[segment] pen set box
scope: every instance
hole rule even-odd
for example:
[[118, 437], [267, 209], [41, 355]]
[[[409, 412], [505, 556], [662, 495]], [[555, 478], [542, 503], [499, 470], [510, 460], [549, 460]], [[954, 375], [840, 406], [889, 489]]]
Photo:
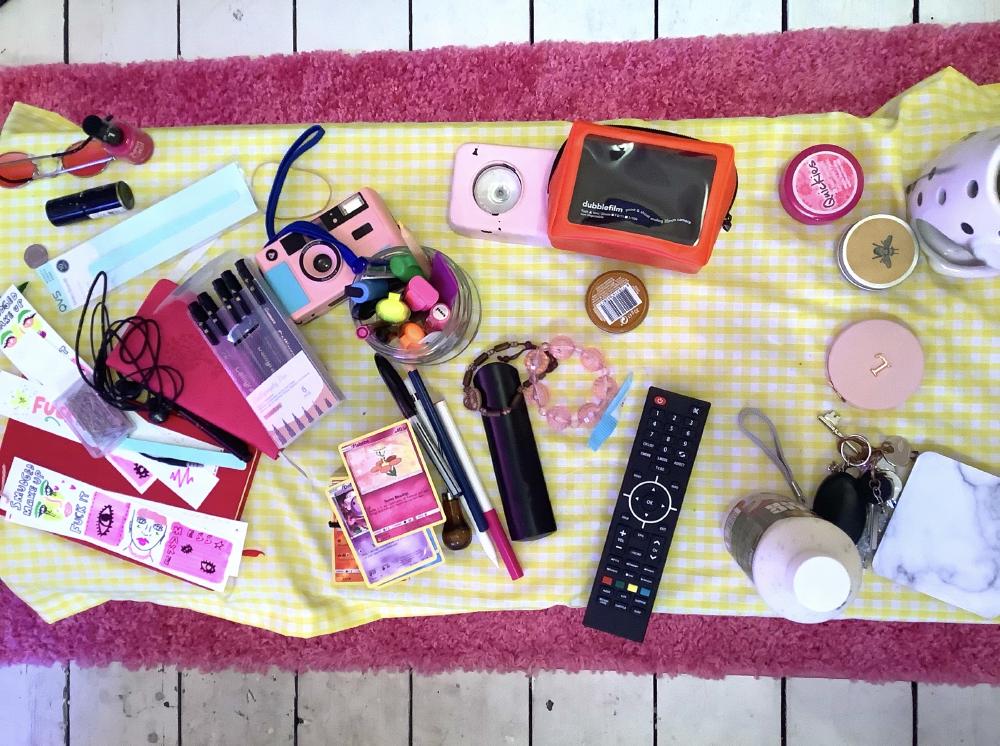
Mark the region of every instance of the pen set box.
[[160, 306], [178, 304], [184, 308], [184, 316], [193, 325], [242, 395], [276, 447], [285, 448], [344, 399], [325, 367], [292, 323], [282, 312], [253, 263], [230, 252], [213, 260], [170, 294]]

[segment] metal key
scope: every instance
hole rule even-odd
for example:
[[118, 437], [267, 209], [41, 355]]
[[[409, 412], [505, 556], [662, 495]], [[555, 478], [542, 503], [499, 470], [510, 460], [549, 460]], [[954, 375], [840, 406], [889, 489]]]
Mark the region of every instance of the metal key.
[[838, 425], [840, 420], [840, 414], [834, 410], [829, 410], [818, 415], [818, 420], [825, 426], [840, 440], [846, 442], [847, 448], [851, 451], [854, 456], [858, 456], [862, 453], [862, 449], [857, 444], [850, 440], [848, 435], [841, 431]]
[[883, 440], [882, 451], [887, 461], [896, 469], [903, 469], [909, 466], [916, 453], [908, 441], [904, 438], [900, 436], [888, 436]]

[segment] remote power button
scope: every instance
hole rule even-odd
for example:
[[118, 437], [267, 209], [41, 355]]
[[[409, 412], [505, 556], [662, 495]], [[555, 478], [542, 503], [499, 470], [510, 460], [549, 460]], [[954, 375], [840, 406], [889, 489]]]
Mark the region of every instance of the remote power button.
[[656, 395], [653, 400], [657, 406], [664, 406], [667, 402], [666, 398], [660, 395]]

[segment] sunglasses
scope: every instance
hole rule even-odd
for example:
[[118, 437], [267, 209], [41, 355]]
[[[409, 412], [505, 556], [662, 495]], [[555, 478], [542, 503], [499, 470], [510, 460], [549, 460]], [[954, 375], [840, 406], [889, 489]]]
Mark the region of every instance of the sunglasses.
[[[33, 156], [20, 152], [9, 152], [0, 154], [0, 188], [17, 188], [37, 179], [53, 177], [67, 173], [83, 178], [94, 176], [104, 171], [114, 157], [110, 155], [99, 140], [89, 138], [74, 144], [67, 150], [43, 156]], [[48, 159], [55, 159], [58, 165], [50, 170], [41, 170], [39, 163]]]

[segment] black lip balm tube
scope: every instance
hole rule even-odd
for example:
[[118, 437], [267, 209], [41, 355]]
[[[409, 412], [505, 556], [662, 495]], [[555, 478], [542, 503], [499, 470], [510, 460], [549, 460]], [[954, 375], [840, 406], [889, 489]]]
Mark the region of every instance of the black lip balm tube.
[[45, 203], [46, 216], [53, 225], [60, 226], [130, 210], [134, 207], [135, 201], [131, 188], [124, 181], [119, 181], [50, 200]]
[[[556, 531], [557, 527], [527, 408], [522, 396], [510, 413], [499, 417], [482, 417], [511, 540], [520, 541], [537, 539]], [[481, 394], [484, 408], [494, 410], [506, 408], [520, 385], [520, 375], [515, 367], [506, 363], [494, 362], [484, 366], [476, 373], [473, 382]]]

